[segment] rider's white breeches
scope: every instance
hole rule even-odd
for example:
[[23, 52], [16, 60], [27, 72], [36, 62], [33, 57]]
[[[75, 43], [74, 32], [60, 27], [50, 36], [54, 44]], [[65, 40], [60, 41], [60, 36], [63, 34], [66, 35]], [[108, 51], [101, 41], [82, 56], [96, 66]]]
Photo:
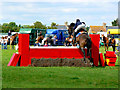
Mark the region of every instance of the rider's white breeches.
[[75, 32], [76, 32], [81, 29], [84, 29], [85, 31], [85, 24], [82, 23], [80, 26], [79, 24], [75, 30]]

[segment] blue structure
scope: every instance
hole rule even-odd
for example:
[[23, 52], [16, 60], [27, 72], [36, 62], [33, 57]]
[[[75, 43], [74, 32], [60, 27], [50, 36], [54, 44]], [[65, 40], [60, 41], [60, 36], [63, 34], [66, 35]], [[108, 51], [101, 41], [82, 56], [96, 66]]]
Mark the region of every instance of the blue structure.
[[58, 40], [57, 43], [57, 45], [64, 45], [65, 40], [68, 36], [68, 30], [64, 30], [54, 29], [47, 29], [46, 32], [47, 35], [56, 35]]

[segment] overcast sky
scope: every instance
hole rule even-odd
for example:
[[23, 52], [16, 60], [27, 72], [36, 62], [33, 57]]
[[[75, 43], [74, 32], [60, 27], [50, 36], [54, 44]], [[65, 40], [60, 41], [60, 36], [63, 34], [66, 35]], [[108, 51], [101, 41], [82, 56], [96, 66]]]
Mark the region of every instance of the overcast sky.
[[94, 25], [102, 25], [103, 22], [107, 23], [107, 25], [111, 25], [111, 21], [112, 21], [118, 17], [118, 1], [120, 0], [9, 0], [9, 3], [8, 0], [4, 0], [0, 2], [0, 6], [1, 10], [0, 15], [0, 23], [3, 24], [3, 23], [16, 22], [17, 24], [26, 25], [30, 24], [31, 26], [35, 21], [39, 21], [46, 25], [50, 25], [52, 23], [50, 22], [55, 22], [58, 24], [63, 25], [65, 21], [68, 21], [68, 23], [75, 22], [76, 19], [78, 18], [82, 21], [86, 22], [87, 26]]

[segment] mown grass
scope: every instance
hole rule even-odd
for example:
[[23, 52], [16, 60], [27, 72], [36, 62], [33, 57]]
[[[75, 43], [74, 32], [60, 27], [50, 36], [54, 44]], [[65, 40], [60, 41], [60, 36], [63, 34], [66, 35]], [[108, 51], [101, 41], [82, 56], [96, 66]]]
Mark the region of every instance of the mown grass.
[[[10, 67], [12, 66], [8, 67], [7, 64], [9, 63], [10, 59], [13, 54], [13, 53], [17, 52], [16, 50], [12, 50], [8, 49], [9, 50], [2, 50], [2, 88], [118, 88], [118, 59], [115, 67], [108, 67], [110, 66], [102, 67]], [[101, 47], [100, 50], [100, 52], [104, 52], [104, 47]], [[111, 51], [111, 48], [110, 49]]]

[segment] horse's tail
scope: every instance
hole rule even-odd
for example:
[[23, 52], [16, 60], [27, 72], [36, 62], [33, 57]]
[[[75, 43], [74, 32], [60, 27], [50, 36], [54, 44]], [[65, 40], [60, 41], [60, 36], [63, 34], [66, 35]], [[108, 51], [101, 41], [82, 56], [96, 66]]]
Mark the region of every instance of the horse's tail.
[[90, 54], [91, 52], [92, 43], [91, 39], [88, 35], [87, 42], [87, 54], [91, 55]]

